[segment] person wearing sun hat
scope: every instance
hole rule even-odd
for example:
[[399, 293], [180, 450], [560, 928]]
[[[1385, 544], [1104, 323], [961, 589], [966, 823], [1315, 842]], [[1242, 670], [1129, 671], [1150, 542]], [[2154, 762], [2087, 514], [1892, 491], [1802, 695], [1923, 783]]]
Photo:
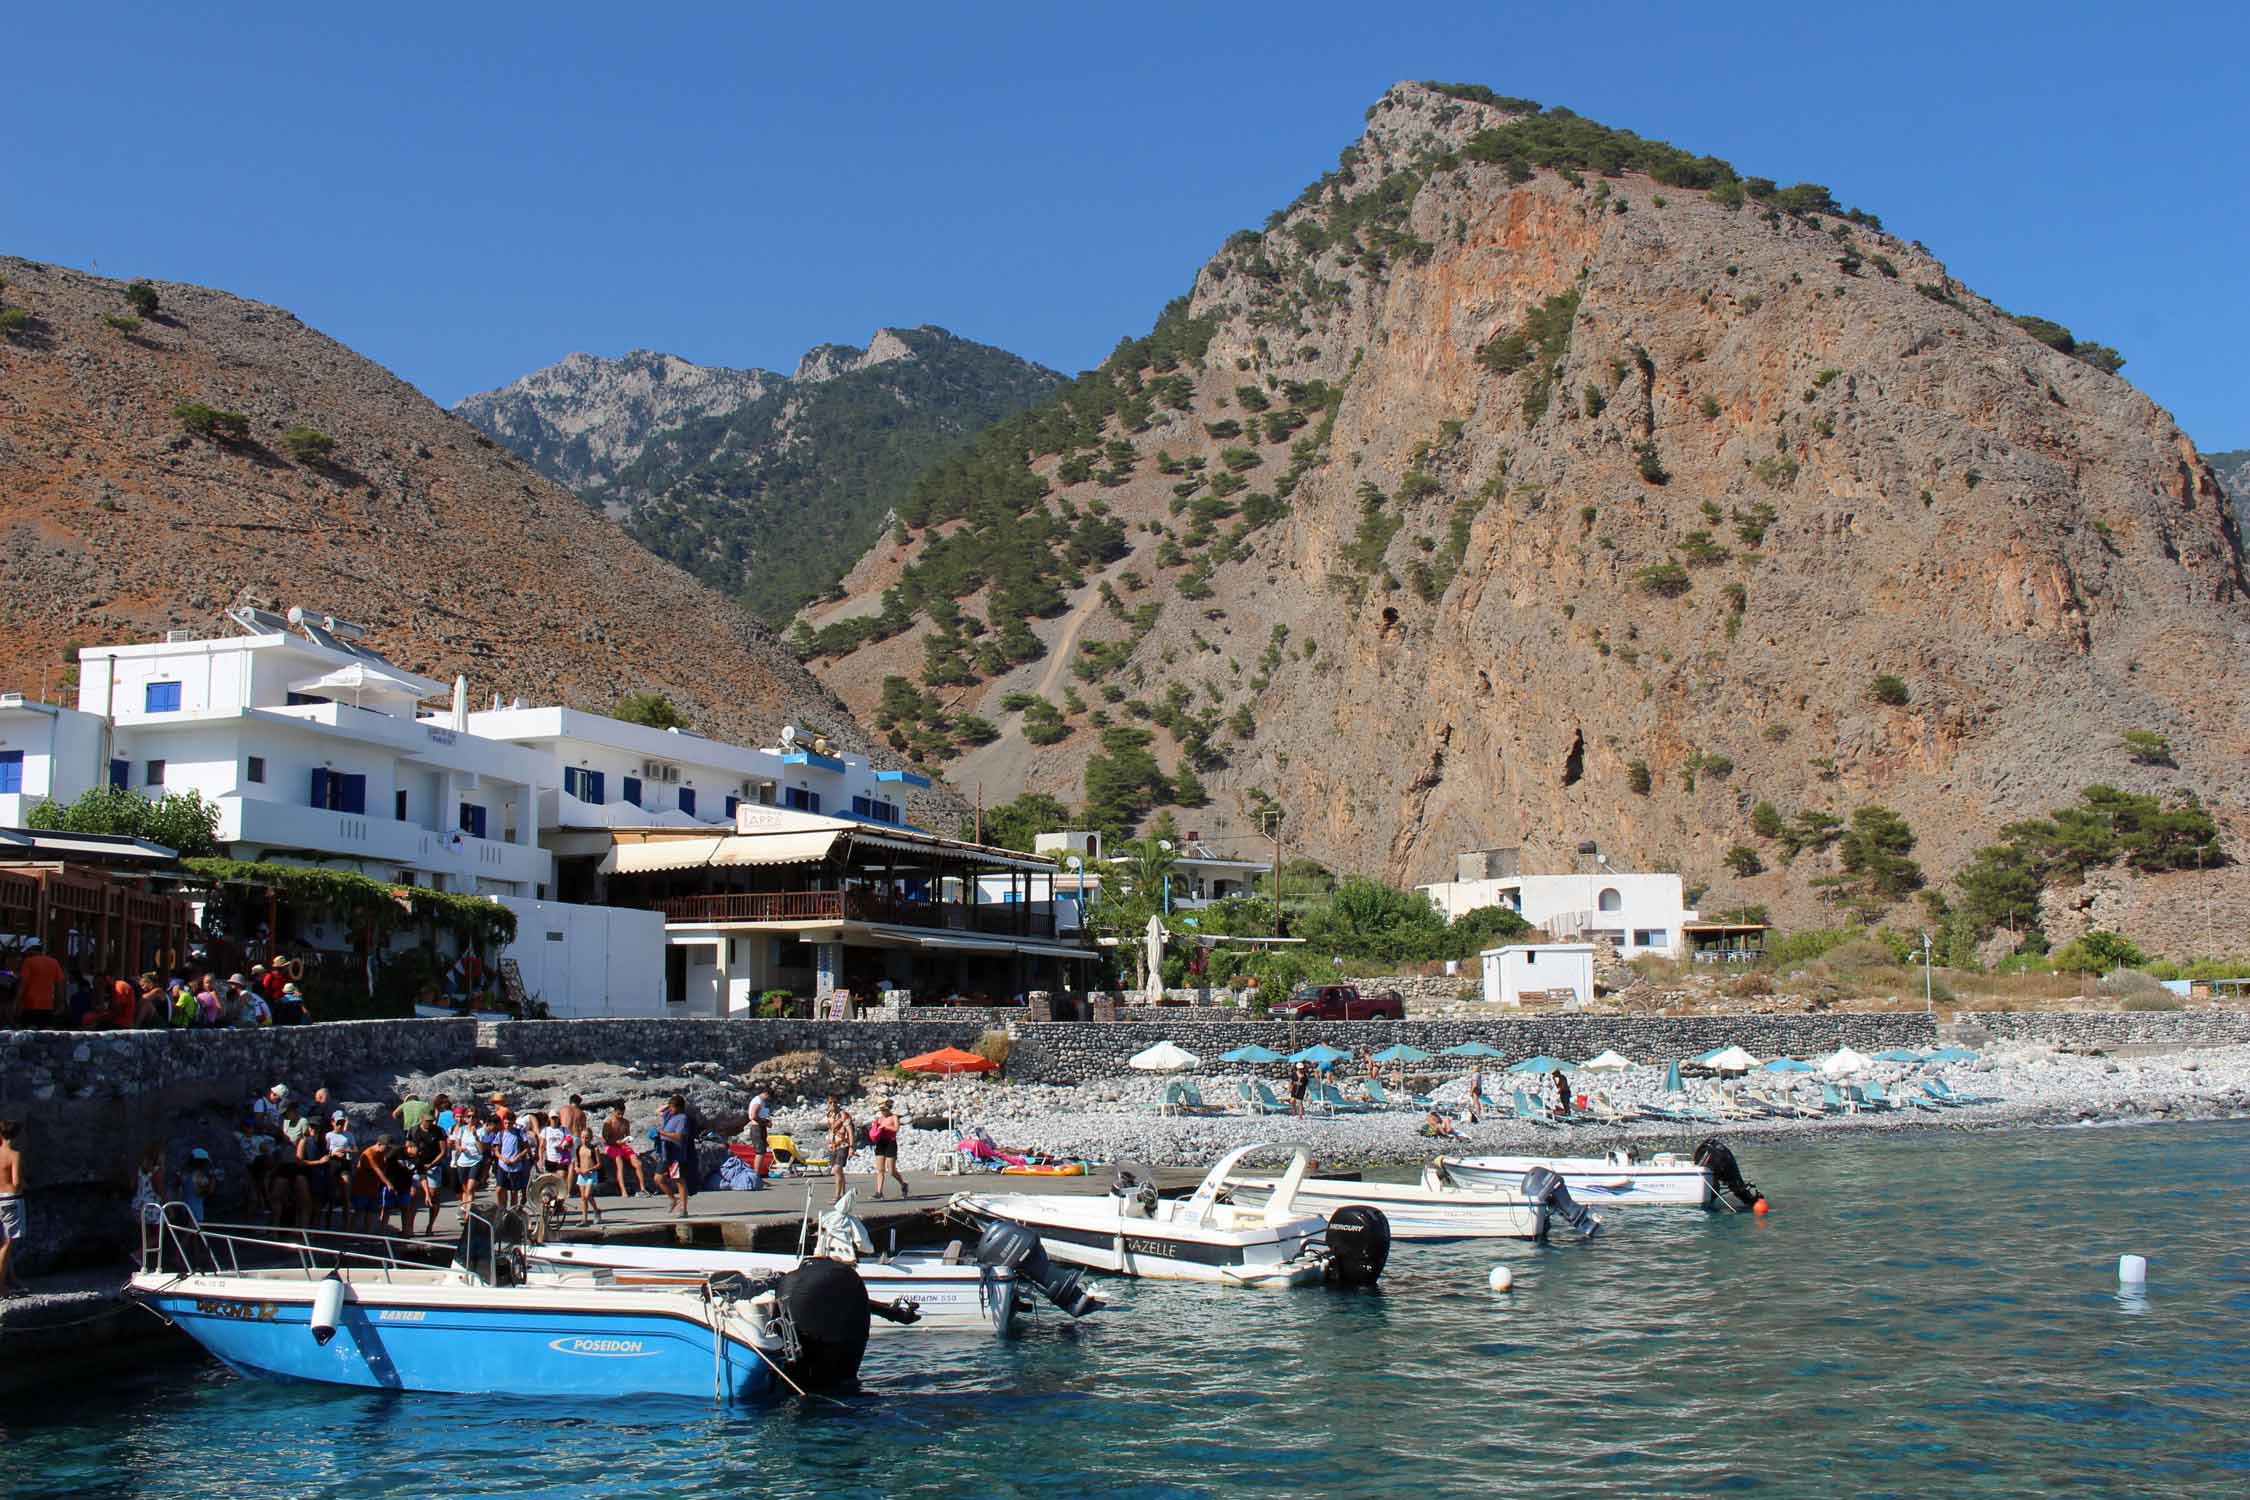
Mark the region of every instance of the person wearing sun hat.
[[288, 1025], [304, 1024], [308, 1019], [306, 1003], [301, 991], [293, 981], [282, 984], [280, 997], [274, 1008], [278, 1024]]

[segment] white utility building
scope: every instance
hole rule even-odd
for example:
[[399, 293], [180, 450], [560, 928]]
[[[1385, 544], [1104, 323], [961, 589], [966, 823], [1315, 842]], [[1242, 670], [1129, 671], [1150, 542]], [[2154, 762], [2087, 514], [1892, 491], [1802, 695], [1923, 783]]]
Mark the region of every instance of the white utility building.
[[1481, 952], [1484, 999], [1489, 1003], [1514, 1007], [1530, 1003], [1556, 1003], [1574, 1007], [1590, 1006], [1594, 994], [1593, 945], [1583, 943], [1556, 943], [1505, 946]]
[[101, 760], [105, 723], [101, 718], [65, 706], [29, 700], [22, 693], [0, 693], [0, 827], [21, 828], [28, 810], [44, 800], [67, 804], [93, 788]]
[[1606, 939], [1626, 958], [1647, 954], [1671, 958], [1683, 957], [1687, 950], [1682, 928], [1697, 919], [1697, 912], [1685, 907], [1683, 882], [1678, 874], [1628, 874], [1611, 869], [1597, 858], [1595, 870], [1582, 874], [1503, 874], [1416, 886], [1451, 921], [1480, 908], [1507, 906], [1551, 939], [1592, 942]]

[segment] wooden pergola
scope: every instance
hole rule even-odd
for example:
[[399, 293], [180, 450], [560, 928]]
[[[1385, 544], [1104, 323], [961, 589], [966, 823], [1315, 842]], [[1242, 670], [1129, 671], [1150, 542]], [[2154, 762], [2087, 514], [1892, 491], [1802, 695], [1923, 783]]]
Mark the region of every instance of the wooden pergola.
[[146, 878], [66, 863], [0, 866], [0, 926], [17, 941], [35, 936], [66, 965], [101, 974], [125, 974], [165, 968], [178, 961], [198, 932], [192, 904], [185, 897], [149, 891]]

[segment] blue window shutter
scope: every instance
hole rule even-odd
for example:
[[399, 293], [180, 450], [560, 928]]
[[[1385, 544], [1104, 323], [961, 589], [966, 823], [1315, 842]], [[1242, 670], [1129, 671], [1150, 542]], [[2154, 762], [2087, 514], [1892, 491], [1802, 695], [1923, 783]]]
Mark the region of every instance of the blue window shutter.
[[633, 776], [621, 777], [621, 797], [624, 802], [637, 806], [641, 805], [642, 785], [640, 778]]
[[331, 808], [330, 795], [330, 773], [324, 768], [315, 768], [311, 773], [311, 789], [309, 803], [313, 808], [326, 809]]
[[724, 816], [730, 821], [735, 819], [740, 803], [739, 797], [732, 795], [727, 795], [724, 799]]
[[680, 811], [691, 816], [696, 813], [696, 795], [694, 789], [682, 787], [678, 795], [678, 803]]
[[109, 762], [109, 783], [114, 789], [126, 789], [129, 784], [129, 761], [121, 759], [114, 759]]
[[583, 800], [595, 805], [605, 804], [605, 786], [606, 776], [604, 772], [587, 770], [582, 773], [582, 790], [580, 795]]
[[0, 753], [0, 793], [20, 793], [22, 789], [23, 752], [16, 750]]
[[481, 805], [462, 803], [459, 810], [459, 825], [462, 832], [480, 839], [486, 837], [487, 819], [487, 809]]
[[144, 707], [147, 712], [170, 712], [179, 710], [181, 686], [177, 681], [169, 682], [150, 682], [145, 685]]
[[339, 810], [346, 813], [363, 815], [365, 811], [366, 775], [345, 773], [335, 778], [340, 784], [341, 793]]

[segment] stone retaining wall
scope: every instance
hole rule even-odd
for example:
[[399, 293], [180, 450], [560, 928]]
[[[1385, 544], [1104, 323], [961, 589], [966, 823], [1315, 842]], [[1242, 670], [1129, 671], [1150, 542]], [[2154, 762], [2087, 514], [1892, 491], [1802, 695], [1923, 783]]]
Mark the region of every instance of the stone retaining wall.
[[654, 1064], [671, 1065], [686, 1061], [711, 1062], [737, 1074], [784, 1052], [821, 1051], [850, 1070], [868, 1070], [946, 1046], [972, 1049], [988, 1026], [981, 1014], [970, 1020], [836, 1021], [752, 1019], [614, 1018], [498, 1022], [493, 1028], [493, 1047], [502, 1056], [523, 1067], [562, 1063]]
[[2101, 1012], [1981, 1012], [1960, 1014], [1952, 1030], [1963, 1040], [1998, 1040], [2032, 1042], [2064, 1047], [2109, 1047], [2125, 1045], [2250, 1045], [2250, 1010], [2209, 1010]]

